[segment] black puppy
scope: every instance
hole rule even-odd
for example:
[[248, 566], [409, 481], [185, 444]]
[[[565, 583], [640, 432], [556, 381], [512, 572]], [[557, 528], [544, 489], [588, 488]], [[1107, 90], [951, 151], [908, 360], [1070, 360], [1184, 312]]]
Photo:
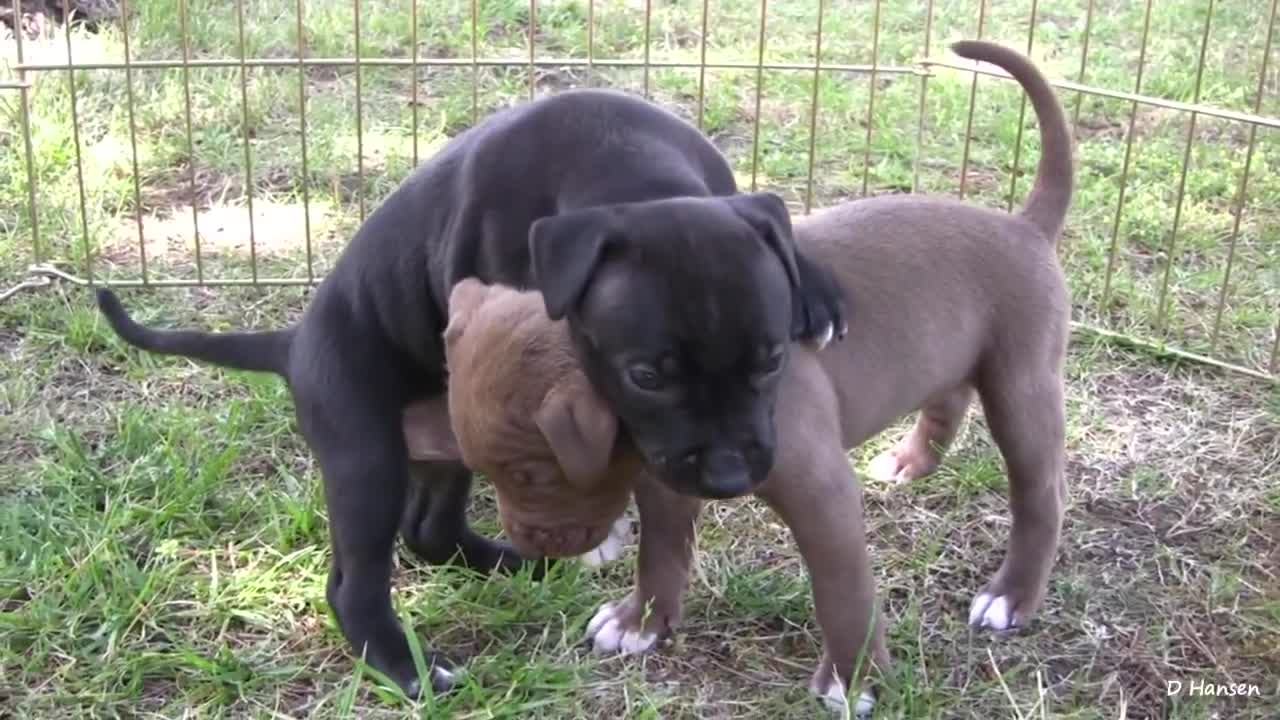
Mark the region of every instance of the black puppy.
[[[652, 103], [615, 91], [577, 89], [502, 110], [454, 138], [403, 182], [363, 223], [295, 327], [268, 332], [220, 334], [146, 329], [132, 321], [111, 291], [99, 289], [98, 305], [122, 339], [142, 349], [282, 375], [289, 385], [299, 426], [318, 460], [324, 480], [334, 555], [326, 595], [350, 644], [413, 696], [419, 691], [409, 647], [391, 608], [389, 584], [397, 527], [409, 547], [428, 563], [446, 563], [458, 554], [474, 569], [520, 568], [522, 560], [509, 545], [476, 535], [465, 519], [472, 474], [462, 465], [440, 465], [410, 484], [401, 410], [415, 400], [443, 396], [447, 380], [442, 341], [450, 289], [461, 278], [539, 289], [551, 318], [567, 317], [585, 367], [633, 440], [673, 489], [713, 499], [745, 494], [766, 477], [773, 463], [775, 384], [793, 338], [825, 344], [835, 329], [844, 334], [844, 300], [832, 278], [794, 250], [789, 214], [779, 196], [767, 193], [740, 194], [726, 160], [696, 128]], [[447, 660], [432, 653], [432, 685], [439, 692], [453, 684]]]

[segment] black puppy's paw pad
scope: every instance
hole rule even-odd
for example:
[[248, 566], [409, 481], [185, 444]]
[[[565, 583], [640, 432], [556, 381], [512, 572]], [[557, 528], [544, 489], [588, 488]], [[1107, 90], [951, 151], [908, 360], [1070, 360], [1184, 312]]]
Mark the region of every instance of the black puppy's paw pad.
[[[454, 667], [447, 668], [438, 664], [432, 666], [428, 672], [433, 695], [441, 695], [452, 691], [461, 681], [465, 673], [465, 669]], [[422, 697], [422, 683], [420, 678], [415, 678], [404, 684], [404, 692], [410, 698], [416, 700]]]
[[433, 691], [438, 694], [450, 691], [460, 683], [465, 673], [464, 668], [451, 668], [447, 669], [440, 666], [431, 667], [430, 675]]

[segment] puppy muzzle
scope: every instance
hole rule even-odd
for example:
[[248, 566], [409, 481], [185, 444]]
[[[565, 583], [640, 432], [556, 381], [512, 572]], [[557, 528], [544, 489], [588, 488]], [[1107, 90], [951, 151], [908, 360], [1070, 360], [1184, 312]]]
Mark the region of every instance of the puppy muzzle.
[[609, 536], [613, 523], [624, 514], [631, 495], [629, 484], [619, 482], [601, 486], [591, 491], [582, 491], [565, 482], [534, 492], [497, 484], [497, 500], [499, 518], [508, 537], [517, 551], [529, 557], [563, 558], [581, 555], [597, 547]]
[[599, 546], [608, 536], [611, 524], [595, 525], [530, 525], [518, 522], [512, 522], [505, 527], [515, 549], [523, 555], [534, 557], [563, 558], [581, 555]]
[[756, 444], [743, 451], [719, 448], [687, 452], [678, 458], [673, 458], [663, 463], [666, 478], [677, 492], [709, 499], [729, 499], [750, 493], [766, 479], [771, 468], [773, 452]]

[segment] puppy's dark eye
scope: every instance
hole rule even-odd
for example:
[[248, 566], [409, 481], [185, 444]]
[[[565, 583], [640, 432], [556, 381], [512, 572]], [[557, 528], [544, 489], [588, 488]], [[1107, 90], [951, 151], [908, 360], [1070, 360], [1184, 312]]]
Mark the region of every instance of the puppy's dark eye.
[[770, 353], [759, 367], [759, 373], [762, 375], [771, 375], [777, 372], [782, 368], [785, 357], [784, 351], [782, 347], [776, 347]]
[[639, 364], [631, 367], [628, 371], [628, 375], [631, 382], [637, 387], [646, 391], [655, 391], [660, 390], [663, 384], [661, 375], [653, 368], [647, 365]]

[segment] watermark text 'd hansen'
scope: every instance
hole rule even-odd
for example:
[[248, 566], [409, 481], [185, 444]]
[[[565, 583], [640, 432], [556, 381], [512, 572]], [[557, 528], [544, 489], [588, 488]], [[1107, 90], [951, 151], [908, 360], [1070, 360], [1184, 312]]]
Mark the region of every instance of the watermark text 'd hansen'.
[[1259, 686], [1255, 684], [1243, 683], [1219, 683], [1201, 679], [1192, 679], [1187, 681], [1177, 680], [1166, 680], [1166, 691], [1168, 696], [1187, 695], [1193, 697], [1261, 697], [1261, 692]]

